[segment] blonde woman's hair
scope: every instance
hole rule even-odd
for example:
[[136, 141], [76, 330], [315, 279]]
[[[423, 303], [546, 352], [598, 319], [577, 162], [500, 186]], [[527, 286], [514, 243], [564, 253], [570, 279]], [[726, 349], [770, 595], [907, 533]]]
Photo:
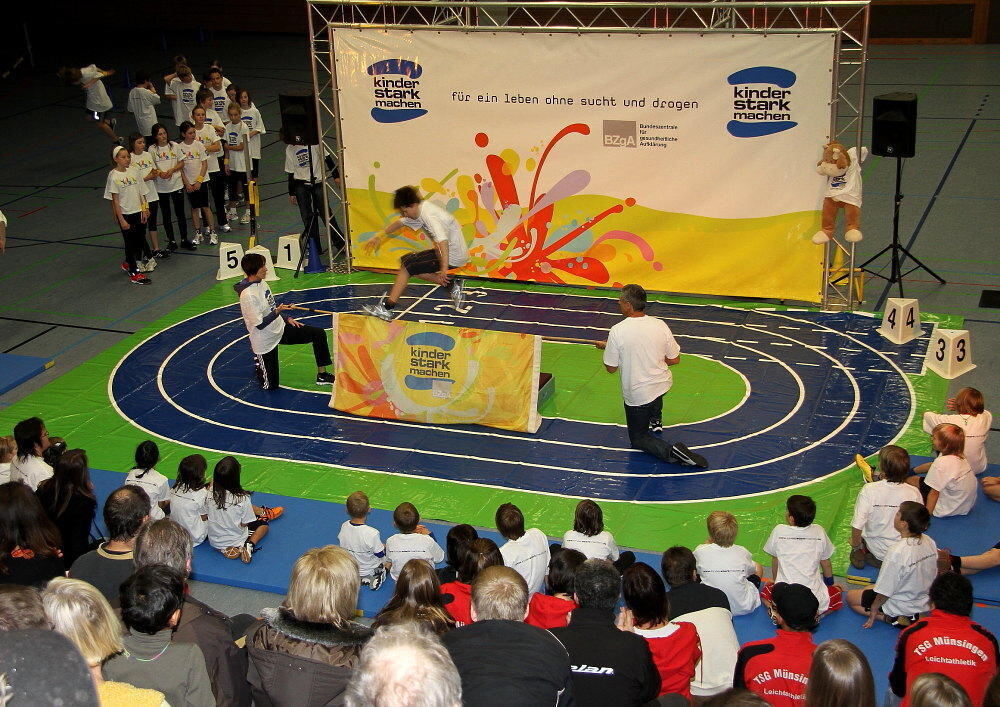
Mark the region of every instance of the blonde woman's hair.
[[68, 638], [76, 647], [90, 666], [98, 665], [123, 649], [122, 642], [123, 625], [103, 595], [89, 583], [80, 580], [57, 577], [49, 582], [42, 594], [42, 602], [49, 620], [55, 630]]
[[12, 462], [16, 450], [16, 444], [13, 436], [8, 435], [6, 436], [0, 436], [0, 463]]
[[329, 545], [321, 548], [313, 548], [302, 555], [293, 566], [285, 606], [298, 620], [339, 626], [351, 620], [355, 616], [360, 579], [357, 563], [347, 551], [337, 546]]
[[738, 532], [738, 524], [737, 520], [733, 514], [723, 511], [713, 511], [707, 518], [707, 527], [710, 538], [713, 542], [721, 547], [729, 547], [733, 545]]

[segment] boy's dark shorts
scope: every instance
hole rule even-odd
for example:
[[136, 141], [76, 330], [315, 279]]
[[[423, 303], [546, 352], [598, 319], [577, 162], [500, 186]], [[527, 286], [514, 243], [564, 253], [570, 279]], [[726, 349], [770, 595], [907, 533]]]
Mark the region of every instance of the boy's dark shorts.
[[404, 255], [401, 259], [401, 266], [406, 269], [410, 276], [415, 276], [437, 272], [439, 271], [441, 262], [439, 252], [435, 249], [430, 249]]

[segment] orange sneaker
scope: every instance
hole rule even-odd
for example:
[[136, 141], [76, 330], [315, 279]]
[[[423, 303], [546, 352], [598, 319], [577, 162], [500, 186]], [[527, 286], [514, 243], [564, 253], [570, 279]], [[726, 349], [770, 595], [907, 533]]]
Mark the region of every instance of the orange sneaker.
[[268, 521], [269, 522], [275, 520], [284, 514], [284, 507], [273, 507], [261, 506], [261, 512], [258, 516], [259, 519]]

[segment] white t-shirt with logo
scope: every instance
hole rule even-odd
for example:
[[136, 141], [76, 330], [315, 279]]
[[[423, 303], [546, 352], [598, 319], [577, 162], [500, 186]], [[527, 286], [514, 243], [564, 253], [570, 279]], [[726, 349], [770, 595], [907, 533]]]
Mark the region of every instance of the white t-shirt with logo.
[[144, 209], [148, 198], [149, 189], [147, 185], [134, 168], [130, 166], [123, 171], [116, 169], [111, 170], [106, 181], [104, 196], [106, 200], [112, 201], [112, 195], [117, 193], [120, 208], [123, 215], [138, 213]]
[[889, 597], [882, 607], [882, 611], [889, 616], [909, 616], [930, 610], [929, 589], [937, 574], [938, 549], [934, 541], [925, 534], [917, 538], [902, 538], [891, 546], [885, 556], [873, 589], [877, 593]]
[[582, 553], [589, 559], [604, 559], [615, 561], [619, 559], [620, 553], [613, 536], [609, 531], [605, 530], [593, 536], [589, 536], [574, 530], [569, 530], [564, 533], [562, 544], [564, 548], [576, 550]]
[[355, 524], [348, 520], [341, 525], [338, 537], [338, 542], [341, 547], [349, 552], [356, 561], [359, 568], [359, 576], [368, 578], [383, 562], [383, 558], [377, 557], [377, 553], [385, 553], [385, 547], [381, 541], [379, 531], [375, 528], [366, 524]]
[[435, 242], [448, 241], [448, 258], [450, 267], [459, 267], [466, 264], [469, 260], [468, 246], [462, 233], [461, 228], [454, 216], [449, 213], [444, 209], [429, 201], [423, 201], [420, 205], [420, 212], [416, 219], [405, 217], [401, 218], [402, 223], [415, 230], [422, 230]]
[[655, 317], [646, 315], [635, 317], [628, 317], [616, 324], [610, 329], [603, 360], [605, 364], [619, 369], [622, 392], [625, 404], [633, 407], [647, 404], [668, 391], [672, 384], [672, 375], [664, 358], [677, 358], [680, 354], [680, 348], [666, 323]]
[[136, 485], [144, 489], [149, 497], [151, 506], [150, 519], [154, 521], [166, 517], [164, 512], [158, 503], [170, 500], [170, 489], [168, 479], [163, 475], [154, 469], [146, 471], [134, 467], [127, 475], [124, 484]]
[[152, 154], [148, 150], [138, 154], [130, 153], [131, 161], [130, 168], [134, 169], [139, 176], [142, 177], [147, 187], [146, 200], [148, 202], [158, 201], [158, 193], [154, 187], [156, 180], [149, 180], [145, 179], [155, 168], [155, 162]]
[[939, 455], [932, 463], [925, 479], [926, 484], [940, 493], [932, 515], [938, 517], [965, 515], [971, 511], [976, 501], [978, 484], [967, 460], [954, 455]]
[[[318, 145], [309, 146], [299, 145], [286, 145], [284, 172], [292, 174], [293, 179], [310, 183], [310, 175], [313, 183], [318, 183], [321, 178], [321, 168], [322, 154]], [[309, 158], [311, 152], [312, 160], [311, 173]]]
[[923, 424], [923, 432], [930, 434], [938, 424], [949, 423], [954, 424], [963, 430], [965, 434], [965, 442], [963, 454], [968, 462], [974, 474], [979, 474], [986, 470], [988, 462], [985, 446], [992, 423], [992, 414], [988, 411], [975, 415], [960, 414], [956, 413], [942, 414], [928, 411], [924, 413]]
[[152, 131], [152, 126], [157, 122], [157, 118], [155, 106], [159, 104], [161, 100], [159, 95], [142, 86], [137, 86], [130, 91], [128, 99], [128, 111], [134, 114], [140, 133], [145, 136], [149, 136]]
[[248, 131], [245, 125], [241, 120], [234, 123], [226, 123], [223, 138], [227, 147], [244, 147], [244, 150], [230, 150], [228, 154], [230, 170], [234, 172], [246, 172], [245, 154], [246, 150], [244, 144], [244, 136]]
[[211, 498], [211, 490], [208, 486], [195, 490], [185, 488], [179, 489], [175, 486], [170, 493], [170, 517], [189, 532], [192, 538], [193, 545], [198, 545], [206, 539], [208, 530], [207, 521], [202, 519], [203, 515], [208, 515]]
[[728, 547], [723, 547], [715, 543], [706, 543], [696, 547], [694, 554], [697, 564], [697, 570], [703, 584], [722, 590], [728, 597], [733, 615], [743, 615], [753, 612], [760, 604], [759, 590], [746, 579], [757, 571], [751, 554], [745, 547], [735, 544]]
[[774, 528], [764, 546], [764, 551], [778, 559], [779, 565], [775, 582], [797, 583], [807, 587], [813, 592], [819, 602], [818, 613], [821, 614], [829, 609], [829, 596], [819, 563], [832, 557], [835, 548], [822, 527], [814, 523], [806, 527], [802, 527], [780, 524]]
[[177, 97], [173, 104], [175, 122], [177, 126], [186, 121], [191, 121], [191, 112], [196, 105], [196, 95], [201, 86], [200, 82], [192, 79], [190, 83], [183, 83], [180, 78], [175, 77], [166, 85], [165, 94]]
[[443, 550], [431, 536], [414, 532], [412, 533], [398, 533], [388, 538], [385, 544], [386, 558], [392, 562], [390, 573], [394, 581], [397, 579], [404, 565], [411, 559], [422, 559], [433, 565], [444, 560], [445, 555]]
[[229, 98], [225, 89], [225, 84], [223, 84], [223, 88], [218, 90], [214, 88], [210, 85], [206, 83], [206, 88], [213, 94], [213, 110], [221, 116], [226, 114], [226, 108], [229, 102]]
[[79, 82], [81, 86], [93, 82], [90, 86], [84, 87], [87, 110], [98, 113], [103, 113], [112, 109], [113, 104], [101, 79], [106, 75], [92, 64], [80, 69], [81, 77]]
[[[183, 163], [183, 170], [184, 174], [187, 178], [188, 183], [194, 184], [196, 180], [201, 174], [202, 165], [209, 158], [201, 141], [196, 138], [190, 145], [184, 142], [174, 144], [177, 156]], [[207, 171], [204, 177], [205, 182], [209, 181], [210, 177]]]
[[515, 570], [524, 577], [527, 584], [529, 594], [540, 591], [547, 571], [550, 558], [549, 545], [546, 537], [538, 528], [531, 528], [526, 531], [524, 535], [515, 540], [509, 540], [499, 548], [505, 565]]
[[267, 316], [274, 312], [277, 306], [268, 285], [263, 280], [247, 285], [239, 294], [240, 310], [247, 328], [252, 351], [258, 355], [263, 355], [274, 349], [280, 342], [285, 326], [285, 319], [279, 314], [262, 329], [258, 328]]
[[20, 481], [29, 486], [34, 492], [41, 482], [53, 476], [53, 469], [40, 457], [32, 455], [22, 458], [15, 454], [10, 467], [10, 481]]
[[885, 479], [863, 485], [855, 502], [854, 516], [851, 523], [852, 527], [862, 531], [862, 537], [869, 552], [881, 561], [889, 547], [902, 538], [894, 526], [894, 516], [903, 501], [913, 501], [923, 504], [923, 499], [919, 490], [908, 483], [891, 483]]
[[200, 141], [205, 149], [206, 158], [208, 163], [208, 174], [216, 173], [220, 171], [218, 157], [222, 155], [221, 146], [219, 151], [211, 153], [207, 149], [212, 145], [221, 142], [221, 139], [213, 127], [207, 123], [200, 129], [196, 129], [196, 139]]
[[241, 119], [247, 127], [248, 131], [258, 130], [259, 134], [250, 137], [250, 155], [251, 159], [261, 159], [261, 135], [266, 134], [265, 126], [259, 111], [253, 104], [248, 109], [242, 109]]
[[222, 550], [228, 547], [241, 547], [249, 537], [250, 532], [246, 525], [255, 521], [256, 517], [252, 506], [251, 497], [247, 495], [238, 498], [226, 491], [224, 508], [219, 508], [212, 497], [208, 499], [208, 511], [207, 532], [210, 545], [216, 549]]
[[867, 159], [868, 153], [867, 147], [862, 147], [860, 161], [858, 158], [857, 147], [851, 147], [846, 151], [850, 159], [850, 163], [845, 174], [841, 176], [832, 176], [828, 178], [828, 185], [824, 196], [845, 203], [860, 207], [862, 206], [862, 188], [861, 163]]
[[[174, 168], [179, 160], [179, 153], [176, 143], [169, 141], [164, 146], [156, 145], [151, 146], [148, 151], [152, 158], [156, 169], [160, 171], [167, 171]], [[153, 182], [157, 193], [171, 193], [183, 188], [181, 173], [177, 170], [168, 179], [156, 178]]]

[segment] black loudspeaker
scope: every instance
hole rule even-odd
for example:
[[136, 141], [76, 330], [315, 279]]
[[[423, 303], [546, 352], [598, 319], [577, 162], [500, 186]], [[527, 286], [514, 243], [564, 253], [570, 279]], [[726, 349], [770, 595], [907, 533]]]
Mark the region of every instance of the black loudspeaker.
[[916, 94], [899, 92], [874, 96], [873, 103], [872, 149], [873, 154], [885, 157], [911, 158], [915, 155], [916, 124], [917, 112], [917, 98]]
[[312, 91], [282, 93], [278, 94], [282, 126], [281, 135], [283, 142], [290, 145], [319, 145], [319, 132], [317, 124], [315, 97]]

